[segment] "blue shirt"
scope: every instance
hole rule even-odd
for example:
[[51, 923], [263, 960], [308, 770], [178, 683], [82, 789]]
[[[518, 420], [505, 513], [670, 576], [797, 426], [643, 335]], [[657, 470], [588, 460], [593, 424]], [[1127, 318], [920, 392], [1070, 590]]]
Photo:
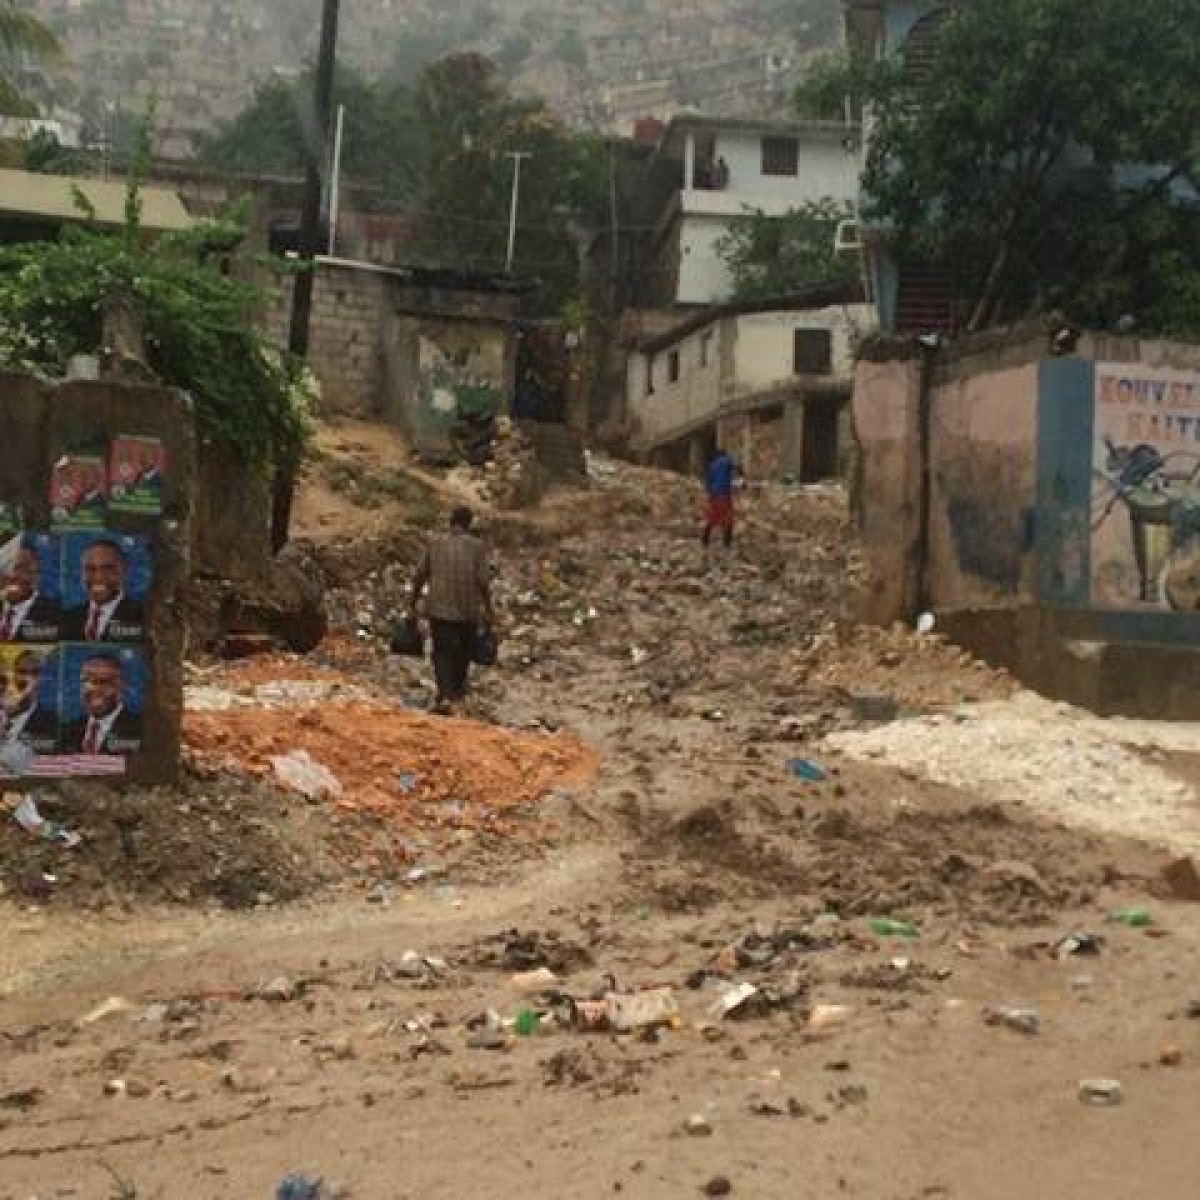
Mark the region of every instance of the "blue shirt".
[[707, 470], [706, 477], [706, 487], [708, 495], [712, 497], [732, 496], [734, 489], [734, 484], [736, 469], [733, 459], [727, 454], [721, 454], [713, 460]]

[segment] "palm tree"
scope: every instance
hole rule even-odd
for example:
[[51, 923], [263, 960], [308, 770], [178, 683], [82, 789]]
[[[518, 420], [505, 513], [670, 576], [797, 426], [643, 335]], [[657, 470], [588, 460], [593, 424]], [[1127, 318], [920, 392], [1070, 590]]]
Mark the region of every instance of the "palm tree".
[[19, 6], [19, 0], [0, 0], [0, 113], [27, 114], [31, 109], [31, 104], [23, 92], [19, 77], [21, 67], [30, 61], [47, 62], [60, 57], [61, 48], [57, 38], [34, 14]]

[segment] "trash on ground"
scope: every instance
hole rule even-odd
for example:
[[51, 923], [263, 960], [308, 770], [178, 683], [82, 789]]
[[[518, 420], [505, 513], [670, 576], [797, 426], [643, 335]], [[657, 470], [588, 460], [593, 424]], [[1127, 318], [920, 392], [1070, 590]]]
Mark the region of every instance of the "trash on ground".
[[325, 1200], [327, 1193], [323, 1179], [305, 1174], [291, 1174], [281, 1181], [276, 1192], [276, 1200]]
[[1181, 1048], [1175, 1045], [1170, 1045], [1164, 1047], [1160, 1053], [1159, 1058], [1159, 1064], [1164, 1067], [1174, 1068], [1182, 1065], [1183, 1059], [1183, 1052]]
[[680, 1019], [679, 1005], [671, 987], [660, 987], [638, 992], [626, 993], [610, 993], [605, 999], [611, 1026], [616, 1032], [626, 1032], [677, 1024]]
[[1145, 928], [1154, 924], [1154, 917], [1143, 907], [1131, 907], [1117, 910], [1109, 915], [1108, 920], [1112, 923], [1120, 924], [1133, 928]]
[[813, 1007], [809, 1017], [808, 1026], [814, 1032], [826, 1032], [842, 1027], [848, 1023], [853, 1011], [851, 1007], [843, 1005], [827, 1004], [818, 1004]]
[[710, 1137], [713, 1132], [713, 1127], [706, 1117], [700, 1114], [692, 1114], [686, 1121], [684, 1125], [685, 1132], [692, 1137]]
[[312, 800], [327, 798], [340, 799], [344, 791], [343, 785], [333, 773], [316, 761], [304, 750], [294, 750], [285, 755], [271, 757], [270, 763], [281, 784]]
[[77, 1023], [81, 1026], [90, 1026], [113, 1016], [128, 1014], [134, 1010], [135, 1006], [123, 998], [114, 996], [109, 998], [83, 1016]]
[[899, 937], [912, 939], [921, 936], [918, 926], [912, 922], [887, 918], [878, 918], [870, 921], [870, 929], [877, 935], [883, 937]]
[[41, 814], [33, 796], [25, 795], [13, 812], [14, 818], [24, 831], [43, 840], [56, 842], [68, 849], [76, 848], [83, 842], [80, 835], [44, 818]]
[[1119, 1081], [1108, 1079], [1083, 1080], [1079, 1085], [1079, 1097], [1084, 1103], [1097, 1106], [1113, 1106], [1120, 1105], [1124, 1099], [1122, 1086]]
[[1040, 1031], [1040, 1015], [1036, 1009], [1010, 1006], [985, 1009], [985, 1023], [992, 1026], [1001, 1026], [1026, 1035], [1037, 1035]]
[[1085, 932], [1074, 932], [1061, 939], [1054, 947], [1055, 957], [1061, 961], [1074, 956], [1095, 956], [1100, 954], [1104, 941], [1103, 936]]
[[815, 762], [805, 759], [796, 758], [789, 761], [787, 765], [788, 772], [792, 777], [802, 781], [815, 783], [827, 781], [829, 777], [827, 772]]
[[509, 981], [510, 987], [515, 991], [524, 995], [535, 995], [559, 988], [562, 982], [559, 976], [547, 968], [543, 967], [535, 970], [518, 973], [512, 976]]
[[744, 982], [739, 984], [727, 984], [723, 986], [721, 995], [711, 1007], [710, 1014], [715, 1020], [747, 1015], [754, 1002], [761, 998], [760, 988], [750, 983]]

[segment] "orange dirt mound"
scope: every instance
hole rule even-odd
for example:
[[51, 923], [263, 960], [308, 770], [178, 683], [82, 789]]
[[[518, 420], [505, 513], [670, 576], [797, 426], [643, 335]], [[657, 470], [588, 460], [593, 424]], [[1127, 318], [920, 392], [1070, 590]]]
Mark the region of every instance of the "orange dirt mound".
[[372, 813], [426, 826], [490, 827], [507, 813], [535, 803], [555, 788], [584, 786], [594, 778], [599, 763], [596, 753], [572, 736], [514, 732], [465, 720], [435, 718], [374, 701], [332, 701], [313, 706], [278, 708], [235, 708], [224, 711], [187, 713], [184, 722], [185, 742], [194, 766], [268, 778], [275, 774], [271, 759], [302, 751], [337, 778], [342, 790], [335, 801], [343, 810]]

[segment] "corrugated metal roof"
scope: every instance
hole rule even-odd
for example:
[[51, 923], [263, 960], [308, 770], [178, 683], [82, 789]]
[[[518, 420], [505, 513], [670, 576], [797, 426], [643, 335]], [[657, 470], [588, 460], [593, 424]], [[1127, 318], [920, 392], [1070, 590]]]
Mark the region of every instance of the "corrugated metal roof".
[[[75, 189], [82, 193], [94, 211], [96, 223], [111, 226], [123, 226], [125, 218], [126, 184], [119, 182], [32, 173], [14, 169], [0, 169], [0, 216], [26, 217], [44, 221], [83, 221], [87, 219], [76, 203]], [[194, 223], [175, 191], [154, 187], [143, 187], [141, 194], [142, 211], [141, 224], [144, 229], [157, 232], [188, 229]]]

